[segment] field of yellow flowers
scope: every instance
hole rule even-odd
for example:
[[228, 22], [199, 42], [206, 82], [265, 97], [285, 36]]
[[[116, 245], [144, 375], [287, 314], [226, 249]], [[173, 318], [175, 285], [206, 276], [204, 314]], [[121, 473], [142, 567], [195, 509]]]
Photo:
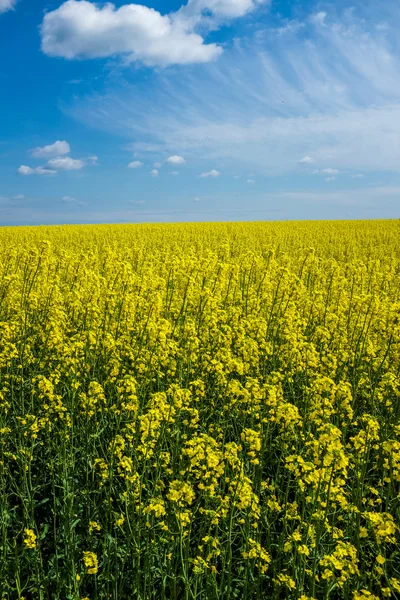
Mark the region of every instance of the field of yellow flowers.
[[4, 228], [0, 230], [0, 600], [247, 600], [260, 598], [298, 600], [381, 600], [400, 597], [400, 221], [185, 224]]

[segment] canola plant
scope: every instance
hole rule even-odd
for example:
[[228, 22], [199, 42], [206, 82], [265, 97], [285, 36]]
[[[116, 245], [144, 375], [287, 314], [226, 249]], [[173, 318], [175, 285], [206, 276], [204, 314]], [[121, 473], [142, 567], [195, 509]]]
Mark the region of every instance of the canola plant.
[[297, 600], [374, 600], [400, 597], [400, 221], [388, 221], [68, 226], [0, 229], [0, 599], [5, 600], [163, 600], [246, 600], [263, 598]]

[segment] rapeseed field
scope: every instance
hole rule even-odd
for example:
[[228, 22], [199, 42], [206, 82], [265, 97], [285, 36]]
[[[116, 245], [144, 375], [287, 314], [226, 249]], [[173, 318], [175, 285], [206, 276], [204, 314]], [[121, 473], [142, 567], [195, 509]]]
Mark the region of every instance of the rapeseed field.
[[163, 600], [337, 599], [368, 600], [400, 597], [400, 221], [73, 226], [0, 229], [0, 599], [5, 600]]

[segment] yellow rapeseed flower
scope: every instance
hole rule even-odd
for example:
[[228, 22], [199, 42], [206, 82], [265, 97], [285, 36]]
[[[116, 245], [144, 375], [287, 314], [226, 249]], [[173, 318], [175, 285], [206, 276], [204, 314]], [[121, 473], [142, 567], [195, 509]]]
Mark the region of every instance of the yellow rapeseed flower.
[[33, 530], [25, 527], [24, 532], [24, 540], [23, 538], [25, 548], [31, 549], [35, 549], [36, 547], [36, 541], [37, 537]]
[[90, 551], [84, 551], [83, 554], [83, 562], [88, 574], [96, 574], [98, 571], [98, 559], [96, 554]]

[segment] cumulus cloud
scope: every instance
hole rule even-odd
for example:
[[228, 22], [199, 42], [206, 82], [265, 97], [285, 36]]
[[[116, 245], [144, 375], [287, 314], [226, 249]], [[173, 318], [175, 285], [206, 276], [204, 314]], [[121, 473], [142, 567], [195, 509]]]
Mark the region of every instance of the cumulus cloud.
[[214, 169], [210, 170], [212, 171], [207, 172], [203, 172], [200, 176], [202, 178], [206, 178], [210, 177], [215, 178], [220, 176], [220, 172]]
[[151, 176], [155, 178], [158, 177], [159, 173], [160, 172], [156, 169], [153, 169], [150, 173]]
[[337, 180], [336, 179], [336, 177], [332, 176], [325, 178], [325, 181], [329, 182]]
[[70, 153], [70, 146], [68, 142], [64, 141], [57, 141], [53, 144], [44, 146], [45, 147], [38, 147], [31, 150], [31, 154], [36, 158], [47, 158], [65, 155]]
[[18, 174], [25, 176], [36, 175], [55, 175], [56, 171], [52, 169], [49, 169], [41, 167], [32, 168], [28, 166], [24, 165], [21, 165], [17, 170]]
[[201, 63], [212, 61], [221, 54], [222, 50], [216, 43], [205, 44], [201, 36], [179, 22], [174, 20], [173, 15], [163, 15], [151, 8], [137, 4], [127, 4], [117, 8], [109, 2], [103, 6], [84, 0], [68, 0], [57, 9], [46, 14], [41, 27], [42, 51], [49, 56], [60, 56], [68, 59], [105, 57], [122, 54], [127, 62], [140, 61], [149, 66], [178, 64]]
[[18, 0], [0, 0], [0, 14], [8, 11], [13, 9], [17, 3]]
[[131, 161], [128, 165], [128, 168], [135, 169], [137, 169], [143, 166], [143, 162], [137, 160], [132, 162]]
[[[271, 0], [190, 0], [177, 11], [163, 15], [155, 9], [135, 3], [125, 4], [119, 7], [109, 2], [102, 5], [86, 0], [67, 0], [57, 9], [46, 14], [41, 27], [42, 49], [45, 54], [52, 56], [60, 56], [68, 59], [105, 57], [122, 54], [126, 62], [140, 61], [148, 66], [165, 66], [174, 64], [206, 63], [216, 59], [222, 52], [222, 47], [214, 43], [205, 43], [203, 36], [210, 30], [217, 29], [226, 22], [244, 16], [262, 5], [268, 5]], [[202, 36], [196, 32], [196, 28], [200, 28]]]
[[305, 156], [297, 162], [299, 163], [297, 164], [311, 164], [315, 161], [314, 160], [311, 156], [306, 155], [308, 156]]
[[59, 171], [81, 170], [85, 165], [85, 164], [82, 160], [78, 159], [74, 159], [70, 157], [58, 157], [48, 161], [47, 166], [54, 170]]
[[253, 179], [248, 179], [247, 182], [249, 184], [254, 184], [255, 182], [255, 180]]
[[185, 163], [185, 159], [181, 156], [175, 155], [171, 156], [165, 161], [169, 164], [174, 165], [181, 165]]
[[37, 147], [30, 151], [31, 155], [37, 158], [47, 158], [49, 159], [44, 166], [32, 167], [25, 165], [21, 165], [17, 171], [20, 175], [53, 175], [60, 171], [68, 171], [79, 170], [89, 163], [93, 165], [97, 164], [98, 158], [95, 154], [84, 159], [75, 159], [66, 155], [71, 151], [69, 144], [65, 141], [57, 141], [53, 144], [42, 147]]

